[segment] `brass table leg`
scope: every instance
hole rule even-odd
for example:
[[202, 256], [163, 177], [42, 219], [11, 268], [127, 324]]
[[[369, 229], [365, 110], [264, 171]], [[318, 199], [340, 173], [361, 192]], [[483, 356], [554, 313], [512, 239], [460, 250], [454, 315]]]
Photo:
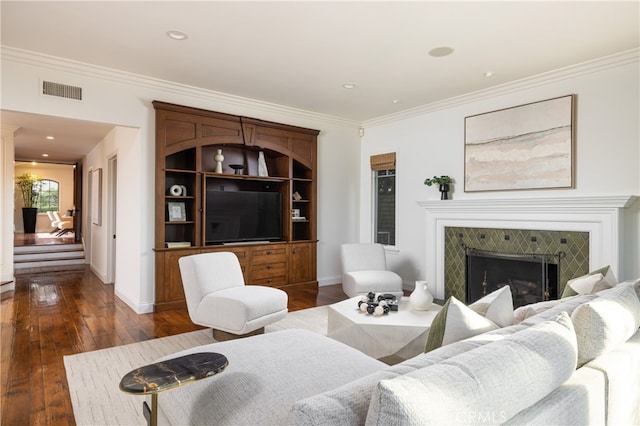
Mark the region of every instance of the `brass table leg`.
[[158, 398], [157, 393], [152, 393], [151, 395], [152, 401], [152, 405], [150, 410], [147, 401], [143, 402], [143, 414], [146, 420], [148, 426], [157, 426], [158, 404], [157, 398]]

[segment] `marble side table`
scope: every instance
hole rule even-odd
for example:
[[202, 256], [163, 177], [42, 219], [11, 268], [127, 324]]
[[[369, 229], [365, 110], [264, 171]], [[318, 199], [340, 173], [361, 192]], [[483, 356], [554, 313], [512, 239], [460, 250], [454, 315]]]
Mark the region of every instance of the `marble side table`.
[[191, 354], [151, 364], [132, 370], [122, 378], [119, 386], [122, 391], [133, 394], [145, 395], [150, 394], [152, 399], [152, 406], [150, 410], [145, 400], [143, 404], [143, 413], [149, 425], [157, 426], [157, 393], [176, 388], [214, 375], [224, 370], [228, 364], [228, 360], [224, 355], [217, 353], [205, 352]]

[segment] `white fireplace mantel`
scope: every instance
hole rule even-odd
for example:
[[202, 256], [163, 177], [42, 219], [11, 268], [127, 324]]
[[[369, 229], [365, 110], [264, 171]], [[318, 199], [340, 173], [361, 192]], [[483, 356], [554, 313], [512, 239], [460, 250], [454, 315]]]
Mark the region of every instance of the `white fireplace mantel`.
[[589, 260], [591, 269], [610, 264], [616, 273], [621, 270], [620, 252], [624, 234], [622, 209], [632, 206], [638, 196], [624, 196], [604, 196], [548, 198], [494, 199], [449, 200], [417, 201], [426, 211], [426, 277], [430, 287], [436, 298], [445, 299], [444, 280], [445, 227], [464, 227], [589, 232]]

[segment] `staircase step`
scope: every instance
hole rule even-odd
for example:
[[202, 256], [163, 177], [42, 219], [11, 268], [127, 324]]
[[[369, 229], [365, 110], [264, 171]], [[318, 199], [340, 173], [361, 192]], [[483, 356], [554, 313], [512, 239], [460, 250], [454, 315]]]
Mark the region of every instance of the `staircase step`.
[[75, 270], [81, 270], [86, 268], [86, 264], [82, 263], [83, 264], [73, 264], [38, 266], [18, 268], [17, 265], [14, 271], [15, 276], [31, 274], [39, 273], [56, 272]]
[[41, 260], [29, 261], [17, 263], [14, 262], [14, 269], [21, 269], [30, 267], [49, 266], [58, 266], [80, 264], [85, 264], [85, 258], [72, 258], [70, 259], [65, 259], [49, 260], [43, 261]]
[[31, 246], [24, 246], [14, 247], [14, 257], [13, 262], [15, 275], [81, 269], [85, 267], [85, 261], [84, 246], [81, 244], [55, 244], [51, 245]]
[[84, 249], [83, 244], [78, 243], [76, 244], [66, 244], [52, 245], [30, 246], [22, 246], [14, 247], [14, 254], [29, 254], [33, 253], [54, 252], [76, 251]]
[[57, 252], [35, 253], [29, 253], [14, 255], [14, 264], [36, 261], [51, 261], [55, 260], [76, 259], [80, 258], [83, 259], [85, 258], [84, 251], [66, 251], [62, 252]]

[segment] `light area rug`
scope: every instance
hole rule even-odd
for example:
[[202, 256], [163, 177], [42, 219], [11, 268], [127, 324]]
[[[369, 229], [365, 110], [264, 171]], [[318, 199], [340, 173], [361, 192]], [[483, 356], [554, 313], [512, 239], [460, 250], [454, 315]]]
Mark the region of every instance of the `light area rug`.
[[[122, 377], [135, 368], [152, 363], [159, 358], [186, 349], [215, 342], [210, 329], [197, 331], [84, 353], [63, 357], [76, 425], [147, 425], [141, 411], [145, 396], [127, 394], [119, 390], [119, 384]], [[304, 329], [326, 335], [327, 331], [327, 306], [322, 306], [288, 313], [285, 318], [265, 328], [265, 333], [294, 328]]]

